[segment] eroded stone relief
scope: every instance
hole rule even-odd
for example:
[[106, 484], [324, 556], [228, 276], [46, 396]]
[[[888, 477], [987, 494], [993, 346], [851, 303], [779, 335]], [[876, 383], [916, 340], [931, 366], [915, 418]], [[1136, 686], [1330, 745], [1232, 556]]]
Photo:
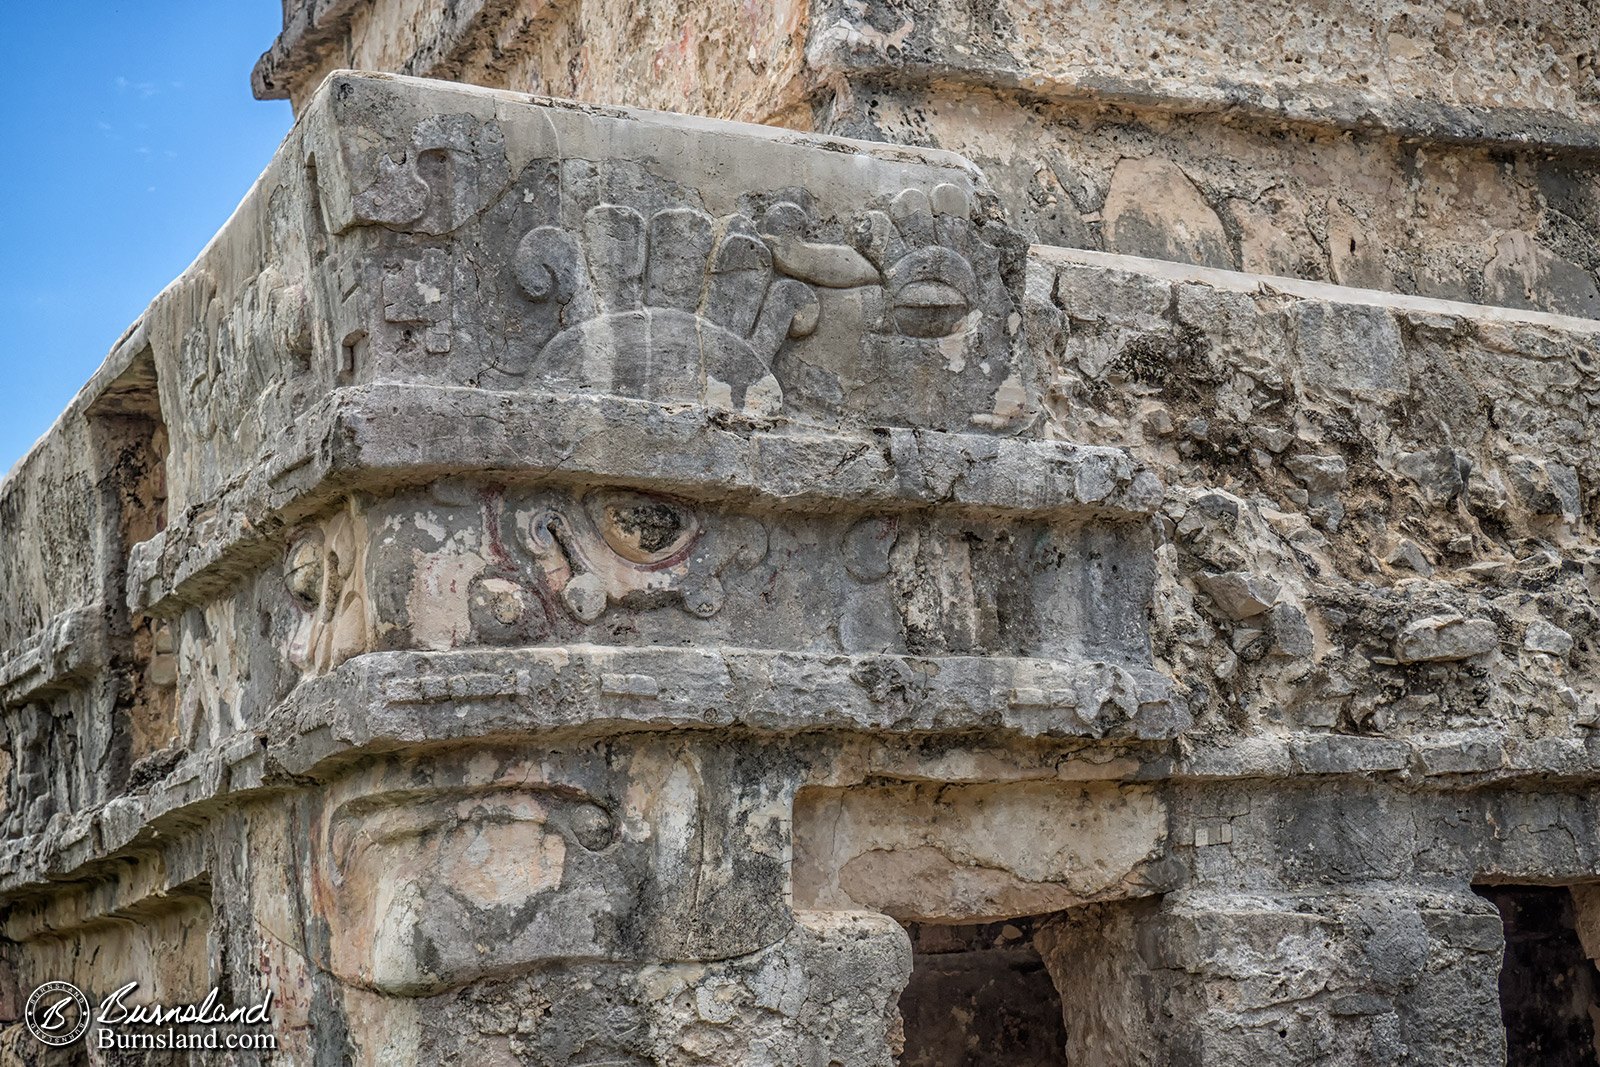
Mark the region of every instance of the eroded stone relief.
[[[168, 1001], [215, 983], [240, 1002], [274, 994], [284, 1063], [875, 1067], [973, 1045], [958, 1015], [927, 1008], [945, 978], [988, 1005], [1054, 989], [1062, 1028], [1004, 1049], [1099, 1064], [1498, 1063], [1509, 1046], [1494, 1003], [1505, 938], [1478, 886], [1569, 886], [1581, 934], [1600, 867], [1593, 775], [1592, 433], [1594, 331], [1574, 320], [1183, 267], [1170, 260], [1330, 256], [1336, 280], [1384, 286], [1397, 268], [1348, 208], [1274, 245], [1260, 228], [1310, 209], [1287, 187], [1280, 207], [1209, 216], [1218, 189], [1204, 166], [1107, 156], [1100, 237], [1167, 261], [1025, 246], [983, 172], [951, 155], [348, 73], [330, 81], [223, 234], [128, 335], [88, 393], [0, 490], [0, 531], [26, 530], [19, 560], [0, 559], [0, 756], [7, 835], [0, 858], [0, 1059], [17, 1045], [18, 993], [56, 969], [101, 993], [132, 966]], [[898, 11], [857, 44], [924, 40], [925, 16]], [[1083, 151], [1134, 136], [1111, 115]], [[1554, 268], [1513, 241], [1504, 262]]]
[[[740, 516], [718, 516], [711, 529], [701, 529], [701, 520], [690, 506], [667, 498], [638, 493], [597, 491], [587, 494], [576, 509], [519, 511], [515, 519], [521, 547], [535, 560], [548, 590], [556, 595], [574, 620], [585, 625], [597, 621], [612, 604], [643, 607], [674, 600], [689, 615], [708, 619], [720, 610], [726, 595], [721, 577], [726, 570], [747, 571], [764, 561], [768, 548], [768, 531], [758, 520]], [[514, 602], [520, 618], [520, 586], [491, 592], [486, 584], [481, 599], [499, 622], [506, 623]]]
[[318, 838], [327, 845], [314, 890], [334, 913], [328, 965], [336, 975], [381, 992], [415, 997], [560, 959], [715, 959], [742, 955], [771, 943], [791, 921], [779, 893], [764, 903], [749, 887], [781, 888], [787, 856], [789, 786], [781, 776], [762, 784], [737, 782], [727, 755], [677, 743], [623, 743], [588, 752], [551, 753], [542, 758], [490, 752], [439, 761], [382, 764], [331, 794]]
[[[460, 481], [437, 482], [426, 497], [403, 494], [373, 504], [360, 520], [371, 533], [366, 565], [384, 578], [371, 597], [379, 647], [437, 649], [581, 640], [613, 644], [677, 644], [690, 632], [712, 641], [761, 647], [858, 652], [1038, 655], [1138, 661], [1149, 651], [1142, 623], [1115, 615], [1124, 599], [1147, 597], [1151, 573], [1144, 534], [1136, 526], [948, 521], [920, 512], [815, 518], [783, 513], [753, 513], [632, 490], [524, 490]], [[307, 669], [322, 673], [330, 661], [307, 662]]]
[[367, 536], [361, 511], [352, 503], [323, 523], [302, 532], [291, 541], [284, 563], [284, 584], [299, 615], [286, 653], [290, 663], [304, 671], [324, 672], [367, 649], [371, 627], [366, 596], [366, 570]]
[[[499, 124], [489, 120], [449, 146], [409, 153], [404, 166], [383, 155], [372, 186], [353, 200], [353, 215], [407, 233], [453, 233], [457, 243], [387, 257], [379, 285], [380, 321], [360, 324], [374, 371], [401, 365], [411, 374], [491, 387], [616, 395], [665, 404], [697, 404], [754, 418], [869, 419], [988, 432], [1022, 427], [1032, 409], [1033, 382], [1009, 340], [1017, 325], [1004, 275], [1017, 238], [994, 220], [976, 216], [970, 192], [949, 182], [870, 195], [867, 211], [854, 203], [819, 210], [828, 190], [799, 187], [733, 193], [738, 210], [721, 214], [706, 209], [707, 197], [627, 160], [534, 160], [495, 200], [482, 184], [457, 188], [442, 176], [467, 171], [486, 176], [506, 167]], [[483, 316], [472, 302], [485, 293], [499, 294], [504, 306]]]

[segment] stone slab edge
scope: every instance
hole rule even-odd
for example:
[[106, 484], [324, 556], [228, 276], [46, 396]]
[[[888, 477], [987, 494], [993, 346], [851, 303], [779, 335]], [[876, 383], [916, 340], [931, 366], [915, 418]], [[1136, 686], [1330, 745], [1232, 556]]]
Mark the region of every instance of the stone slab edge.
[[1383, 308], [1397, 313], [1453, 317], [1491, 325], [1541, 327], [1590, 337], [1600, 334], [1600, 320], [1531, 310], [1447, 300], [1352, 287], [1281, 276], [1255, 274], [1140, 257], [1057, 246], [1032, 245], [1029, 259], [1050, 266], [1084, 267], [1148, 277], [1179, 284], [1198, 284], [1221, 290], [1248, 294], [1281, 295], [1333, 305], [1350, 305]]

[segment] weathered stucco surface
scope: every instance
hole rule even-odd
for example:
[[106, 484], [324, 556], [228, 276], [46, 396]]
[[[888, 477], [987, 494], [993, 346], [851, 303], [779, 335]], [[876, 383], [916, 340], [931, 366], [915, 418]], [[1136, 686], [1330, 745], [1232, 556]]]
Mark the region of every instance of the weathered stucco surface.
[[[1169, 5], [425, 3], [286, 2], [284, 34], [255, 71], [258, 93], [291, 96], [300, 120], [226, 229], [130, 330], [46, 438], [0, 484], [0, 821], [0, 1063], [121, 1062], [84, 1049], [46, 1055], [19, 1020], [31, 988], [70, 979], [96, 999], [133, 979], [150, 1000], [273, 998], [277, 1054], [236, 1054], [235, 1063], [755, 1066], [1496, 1064], [1594, 1063], [1600, 938], [1600, 549], [1594, 536], [1600, 417], [1595, 13], [1583, 5]], [[490, 86], [338, 70], [349, 64]]]
[[[922, 740], [898, 756], [859, 752], [865, 738], [926, 737], [967, 761], [966, 733], [1000, 731], [1053, 761], [1090, 738], [1170, 739], [1190, 721], [1152, 659], [1146, 603], [1158, 578], [1148, 530], [1162, 487], [1123, 451], [1044, 439], [1021, 299], [1027, 254], [976, 170], [961, 158], [372, 76], [330, 80], [226, 231], [128, 335], [84, 398], [5, 484], [16, 505], [66, 476], [104, 487], [81, 515], [35, 519], [94, 528], [76, 589], [8, 588], [8, 620], [46, 619], [8, 660], [12, 773], [7, 795], [8, 1002], [70, 958], [70, 976], [101, 997], [133, 967], [154, 998], [186, 996], [209, 976], [241, 999], [276, 991], [287, 1061], [390, 1064], [492, 1055], [535, 1062], [890, 1063], [911, 952], [903, 928], [878, 909], [796, 898], [792, 873], [797, 793], [865, 785], [865, 758], [920, 764]], [[1069, 868], [1094, 842], [1014, 857], [1026, 904], [980, 899], [969, 912], [1116, 895], [1160, 854], [1162, 805], [1147, 786], [1124, 802], [1143, 842], [1114, 844], [1091, 879]], [[1117, 786], [1021, 785], [1009, 808], [1048, 821]], [[909, 817], [890, 814], [889, 851], [904, 847]]]
[[285, 32], [256, 68], [256, 92], [304, 103], [328, 71], [343, 67], [394, 71], [603, 103], [632, 104], [957, 151], [982, 166], [1018, 230], [1039, 242], [1571, 315], [1600, 316], [1600, 173], [1594, 164], [1600, 103], [1599, 15], [1586, 3], [1352, 3], [1242, 3], [1237, 0], [1126, 3], [816, 0], [756, 5], [727, 2], [452, 4], [397, 0], [370, 3], [286, 2]]

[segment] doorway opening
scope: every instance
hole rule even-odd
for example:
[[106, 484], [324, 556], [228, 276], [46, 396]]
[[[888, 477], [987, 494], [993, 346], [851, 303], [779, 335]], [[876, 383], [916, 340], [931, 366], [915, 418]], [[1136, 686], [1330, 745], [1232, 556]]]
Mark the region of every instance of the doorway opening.
[[1500, 912], [1505, 934], [1505, 954], [1499, 981], [1501, 1009], [1507, 1037], [1507, 1067], [1596, 1067], [1600, 1062], [1597, 1034], [1600, 1030], [1600, 978], [1580, 936], [1580, 899], [1587, 903], [1586, 887], [1514, 885], [1479, 885], [1473, 890], [1495, 904]]
[[906, 924], [914, 952], [911, 977], [900, 1001], [906, 1039], [900, 1067], [1065, 1067], [1066, 1036], [1061, 998], [1033, 941], [1035, 923], [1048, 915], [975, 925]]

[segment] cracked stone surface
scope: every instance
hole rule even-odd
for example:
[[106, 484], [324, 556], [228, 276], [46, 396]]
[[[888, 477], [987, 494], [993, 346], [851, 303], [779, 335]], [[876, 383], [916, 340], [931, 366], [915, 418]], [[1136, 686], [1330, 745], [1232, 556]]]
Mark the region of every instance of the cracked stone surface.
[[[216, 241], [134, 324], [42, 442], [0, 483], [0, 1064], [54, 1064], [18, 1022], [30, 989], [60, 978], [98, 998], [135, 977], [153, 1001], [273, 996], [279, 1053], [238, 1064], [841, 1067], [931, 1064], [979, 1040], [995, 1062], [1122, 1066], [1527, 1063], [1550, 974], [1587, 997], [1600, 921], [1600, 552], [1593, 526], [1600, 472], [1593, 56], [1560, 58], [1595, 25], [1581, 4], [1520, 21], [1493, 3], [1239, 18], [1237, 4], [1150, 5], [1143, 24], [1058, 6], [794, 2], [727, 22], [715, 51], [691, 29], [729, 5], [674, 16], [646, 3], [633, 24], [601, 2], [548, 6], [286, 3], [285, 32], [255, 71], [258, 93], [292, 97], [298, 124]], [[522, 89], [594, 98], [606, 87], [703, 118], [530, 96]], [[1223, 31], [1259, 33], [1281, 32], [1259, 62], [1219, 50]], [[1545, 1030], [1583, 1036], [1578, 1002]], [[1381, 73], [1352, 41], [1384, 43]]]

